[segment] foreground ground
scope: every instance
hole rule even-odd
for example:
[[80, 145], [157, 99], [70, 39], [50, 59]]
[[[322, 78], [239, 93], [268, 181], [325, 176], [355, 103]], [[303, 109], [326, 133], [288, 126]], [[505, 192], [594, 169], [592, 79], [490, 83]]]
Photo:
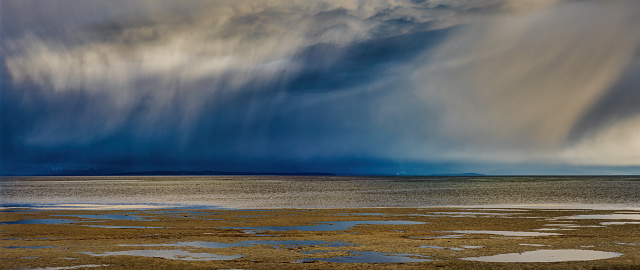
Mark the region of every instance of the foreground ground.
[[386, 208], [237, 210], [160, 209], [132, 210], [85, 210], [6, 208], [0, 210], [0, 269], [297, 269], [376, 268], [467, 269], [640, 269], [640, 212], [627, 210], [495, 209], [469, 208]]

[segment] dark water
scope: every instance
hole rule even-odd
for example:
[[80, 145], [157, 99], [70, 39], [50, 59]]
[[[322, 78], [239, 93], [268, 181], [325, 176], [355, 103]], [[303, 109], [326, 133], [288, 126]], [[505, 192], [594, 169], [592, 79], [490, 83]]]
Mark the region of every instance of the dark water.
[[199, 206], [241, 208], [334, 208], [357, 207], [407, 207], [465, 205], [512, 205], [535, 204], [587, 205], [640, 208], [640, 177], [630, 176], [534, 177], [307, 177], [281, 176], [145, 176], [119, 177], [2, 177], [0, 183], [0, 204], [5, 206], [50, 204], [152, 204], [194, 207]]

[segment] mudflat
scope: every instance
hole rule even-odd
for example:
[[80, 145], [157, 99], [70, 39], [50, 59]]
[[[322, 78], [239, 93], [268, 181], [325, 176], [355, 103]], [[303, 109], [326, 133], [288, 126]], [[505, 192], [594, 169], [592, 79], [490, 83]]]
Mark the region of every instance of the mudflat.
[[640, 210], [549, 209], [441, 207], [434, 208], [274, 209], [244, 210], [172, 209], [147, 209], [87, 210], [12, 208], [0, 209], [0, 268], [5, 269], [329, 269], [349, 268], [362, 269], [574, 269], [640, 269]]

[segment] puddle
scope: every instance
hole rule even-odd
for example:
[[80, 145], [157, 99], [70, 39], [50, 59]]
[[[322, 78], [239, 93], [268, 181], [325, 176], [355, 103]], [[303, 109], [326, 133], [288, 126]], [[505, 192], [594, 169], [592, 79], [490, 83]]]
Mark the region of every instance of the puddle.
[[387, 216], [387, 214], [381, 213], [339, 213], [341, 214], [337, 214], [337, 216]]
[[607, 214], [603, 214], [599, 215], [577, 215], [573, 216], [561, 217], [563, 219], [593, 219], [612, 220], [640, 220], [640, 214], [611, 214], [605, 215]]
[[640, 243], [628, 243], [620, 242], [616, 242], [617, 245], [627, 245], [636, 246], [640, 246]]
[[[244, 233], [247, 234], [252, 234], [253, 236], [264, 237], [276, 237], [279, 235], [274, 235], [262, 234], [266, 232], [262, 230], [240, 230]], [[211, 233], [204, 233], [207, 234], [213, 234]]]
[[312, 251], [303, 251], [299, 252], [302, 254], [306, 254], [310, 255], [315, 254], [324, 254], [334, 252], [338, 252], [335, 250], [314, 250]]
[[166, 228], [164, 227], [156, 227], [138, 226], [118, 226], [100, 225], [82, 225], [84, 226], [101, 228], [118, 229], [147, 229]]
[[131, 210], [150, 209], [154, 209], [173, 208], [176, 206], [164, 205], [156, 205], [134, 204], [49, 204], [45, 205], [35, 205], [30, 207], [40, 210]]
[[[353, 255], [328, 258], [307, 258], [294, 262], [297, 263], [304, 263], [317, 261], [321, 261], [337, 263], [403, 263], [422, 262], [433, 261], [422, 255], [400, 253], [396, 254], [392, 253], [387, 253], [371, 251], [348, 251]], [[420, 258], [413, 258], [418, 257]]]
[[636, 224], [640, 224], [640, 222], [601, 222], [600, 224], [604, 226], [613, 225], [619, 225]]
[[20, 258], [27, 259], [36, 259], [41, 257], [22, 257]]
[[432, 212], [429, 214], [445, 215], [449, 215], [453, 217], [457, 217], [459, 216], [463, 217], [479, 215], [498, 216], [504, 216], [513, 214], [511, 213], [501, 213], [483, 212]]
[[528, 232], [506, 231], [492, 231], [472, 230], [462, 230], [458, 231], [450, 231], [451, 233], [474, 234], [488, 234], [506, 236], [524, 237], [543, 236], [556, 236], [561, 235], [563, 234], [556, 233], [552, 233], [532, 232]]
[[317, 225], [286, 226], [260, 227], [226, 227], [224, 228], [237, 229], [248, 230], [252, 230], [285, 231], [291, 230], [306, 231], [337, 231], [348, 230], [355, 226], [364, 225], [415, 225], [426, 224], [425, 222], [405, 221], [334, 221], [330, 222], [321, 222], [313, 223]]
[[85, 221], [81, 221], [66, 219], [25, 219], [27, 220], [10, 221], [4, 222], [0, 222], [0, 225], [4, 225], [23, 224], [63, 224], [74, 223], [87, 222]]
[[87, 268], [102, 267], [106, 267], [110, 265], [101, 265], [89, 264], [87, 265], [68, 266], [64, 267], [54, 267], [36, 268], [29, 268], [32, 270], [61, 270], [74, 269]]
[[478, 211], [493, 211], [510, 212], [527, 212], [532, 210], [522, 209], [517, 209], [499, 208], [471, 208], [465, 210]]
[[466, 245], [462, 245], [460, 246], [466, 249], [473, 249], [484, 248], [484, 246], [472, 246]]
[[520, 243], [522, 244], [518, 244], [522, 246], [527, 246], [542, 247], [549, 247], [552, 245], [538, 244], [532, 244]]
[[446, 235], [440, 236], [422, 237], [411, 237], [409, 238], [422, 239], [450, 239], [463, 237], [465, 235], [460, 234], [458, 235]]
[[135, 215], [127, 215], [111, 214], [107, 214], [105, 215], [54, 215], [57, 216], [65, 216], [82, 218], [89, 219], [99, 219], [116, 220], [120, 220], [139, 221], [144, 219]]
[[571, 228], [590, 228], [603, 227], [605, 226], [593, 225], [584, 225], [566, 224], [546, 224], [542, 226], [546, 226], [562, 227]]
[[13, 249], [21, 248], [30, 249], [35, 249], [50, 248], [54, 248], [54, 246], [5, 246], [2, 248]]
[[208, 242], [204, 241], [181, 242], [170, 244], [151, 244], [129, 245], [119, 245], [122, 246], [149, 247], [157, 247], [161, 246], [166, 247], [185, 247], [208, 248], [214, 249], [236, 247], [240, 247], [258, 245], [269, 245], [272, 247], [277, 248], [281, 246], [288, 248], [304, 246], [313, 246], [336, 247], [356, 246], [354, 244], [346, 242], [330, 242], [324, 241], [302, 240], [260, 240], [258, 241], [246, 241], [235, 243]]
[[465, 250], [465, 248], [449, 247], [444, 247], [432, 245], [423, 245], [418, 248], [429, 248], [445, 250], [454, 250], [458, 251]]
[[95, 256], [132, 256], [155, 257], [175, 260], [198, 261], [223, 260], [231, 260], [243, 257], [243, 255], [219, 255], [208, 253], [192, 253], [188, 251], [180, 250], [129, 250], [131, 251], [126, 251], [106, 252], [102, 253], [84, 252], [78, 252], [80, 253]]
[[395, 216], [408, 216], [413, 218], [414, 217], [437, 217], [437, 215], [421, 214], [398, 214], [396, 215], [392, 215]]
[[564, 249], [566, 250], [543, 250], [531, 251], [520, 253], [501, 254], [492, 256], [476, 257], [460, 258], [463, 260], [489, 262], [554, 262], [577, 261], [582, 261], [606, 259], [618, 257], [624, 254], [620, 253], [588, 250]]

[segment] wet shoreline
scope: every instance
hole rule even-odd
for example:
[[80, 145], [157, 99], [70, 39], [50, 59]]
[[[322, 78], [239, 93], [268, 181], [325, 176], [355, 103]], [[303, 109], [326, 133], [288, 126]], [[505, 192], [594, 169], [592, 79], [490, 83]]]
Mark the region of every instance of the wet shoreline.
[[475, 267], [486, 269], [514, 268], [541, 269], [558, 268], [640, 268], [640, 210], [555, 209], [472, 207], [435, 207], [430, 208], [363, 208], [222, 210], [200, 209], [154, 209], [85, 210], [21, 208], [5, 208], [0, 210], [0, 242], [2, 269], [30, 269], [62, 267], [75, 267], [96, 269], [205, 268], [267, 269], [280, 268], [305, 269], [354, 268], [446, 268], [455, 269]]

